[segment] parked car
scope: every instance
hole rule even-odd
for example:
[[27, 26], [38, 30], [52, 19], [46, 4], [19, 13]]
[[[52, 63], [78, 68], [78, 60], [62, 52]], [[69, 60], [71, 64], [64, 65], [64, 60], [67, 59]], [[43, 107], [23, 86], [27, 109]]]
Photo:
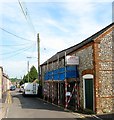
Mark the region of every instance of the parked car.
[[16, 89], [16, 86], [12, 86], [11, 85], [10, 90], [12, 90], [12, 91]]

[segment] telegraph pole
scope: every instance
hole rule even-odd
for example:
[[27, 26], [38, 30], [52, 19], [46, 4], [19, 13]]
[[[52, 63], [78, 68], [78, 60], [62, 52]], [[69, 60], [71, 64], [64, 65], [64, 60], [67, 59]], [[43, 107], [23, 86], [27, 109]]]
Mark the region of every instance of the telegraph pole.
[[29, 81], [29, 61], [27, 62], [28, 70], [28, 83]]
[[40, 80], [40, 45], [39, 32], [37, 35], [37, 46], [38, 50], [37, 48], [38, 52], [38, 79], [40, 83], [41, 84], [42, 84]]
[[28, 76], [28, 83], [29, 81], [29, 59], [33, 57], [27, 57], [28, 59], [27, 64]]

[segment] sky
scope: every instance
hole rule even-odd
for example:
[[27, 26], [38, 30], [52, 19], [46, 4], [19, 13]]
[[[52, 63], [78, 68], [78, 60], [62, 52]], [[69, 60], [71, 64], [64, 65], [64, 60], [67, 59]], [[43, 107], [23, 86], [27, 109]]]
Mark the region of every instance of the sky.
[[0, 64], [3, 68], [5, 73], [11, 78], [21, 78], [28, 72], [27, 63], [29, 60], [30, 68], [34, 65], [37, 69], [37, 35], [39, 32], [40, 42], [40, 64], [41, 64], [58, 52], [62, 50], [70, 47], [79, 43], [92, 35], [108, 25], [112, 23], [112, 4], [113, 0], [58, 0], [9, 0], [1, 0], [0, 5]]

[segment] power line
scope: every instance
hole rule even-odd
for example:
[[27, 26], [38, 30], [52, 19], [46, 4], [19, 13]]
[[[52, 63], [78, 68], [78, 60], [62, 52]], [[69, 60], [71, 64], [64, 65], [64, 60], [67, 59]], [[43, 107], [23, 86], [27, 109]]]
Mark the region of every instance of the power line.
[[15, 44], [5, 44], [1, 45], [0, 43], [0, 46], [11, 46], [15, 47], [20, 46], [24, 46], [28, 44], [17, 44], [19, 45]]
[[26, 13], [25, 13], [20, 1], [18, 0], [20, 6], [23, 14], [24, 14], [25, 18], [27, 19]]
[[34, 33], [35, 35], [36, 33], [36, 31], [34, 26], [32, 22], [30, 17], [29, 12], [25, 4], [25, 2], [20, 2], [20, 0], [18, 0], [18, 2], [23, 14], [24, 15], [26, 20], [27, 20], [28, 24], [32, 29]]
[[32, 40], [21, 37], [8, 31], [1, 27], [0, 28], [1, 30], [5, 31], [5, 32], [10, 34], [18, 38], [28, 41], [32, 41]]
[[[11, 53], [14, 54], [9, 56], [4, 58], [6, 59], [17, 56], [18, 55], [22, 53], [23, 53], [29, 49], [31, 49], [31, 46], [30, 46], [27, 48], [23, 49], [23, 51], [15, 51], [18, 53], [15, 54]], [[33, 46], [33, 45], [32, 44], [32, 46]]]
[[15, 54], [11, 55], [7, 57], [4, 58], [6, 59], [17, 56], [18, 55], [25, 51], [26, 51], [32, 47], [30, 47], [22, 51]]
[[[0, 55], [5, 55], [14, 53], [25, 50], [27, 48], [29, 47], [24, 47], [25, 48], [18, 49], [18, 50], [5, 53], [1, 53]], [[29, 46], [30, 49], [31, 47], [33, 44]]]

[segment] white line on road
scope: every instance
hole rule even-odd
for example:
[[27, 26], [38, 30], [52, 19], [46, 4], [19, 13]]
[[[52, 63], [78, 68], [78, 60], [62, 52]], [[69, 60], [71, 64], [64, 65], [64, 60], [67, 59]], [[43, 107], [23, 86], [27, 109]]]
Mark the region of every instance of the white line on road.
[[100, 120], [104, 120], [100, 118], [95, 115], [92, 116]]

